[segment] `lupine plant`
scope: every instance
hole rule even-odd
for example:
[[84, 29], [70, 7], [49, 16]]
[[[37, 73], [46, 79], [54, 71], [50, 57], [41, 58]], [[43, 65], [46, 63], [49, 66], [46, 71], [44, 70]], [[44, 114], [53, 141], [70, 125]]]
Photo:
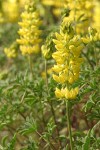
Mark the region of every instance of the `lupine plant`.
[[100, 78], [100, 22], [99, 24], [100, 16], [100, 4], [99, 0], [32, 0], [0, 0], [0, 150], [100, 150], [100, 84], [99, 86]]

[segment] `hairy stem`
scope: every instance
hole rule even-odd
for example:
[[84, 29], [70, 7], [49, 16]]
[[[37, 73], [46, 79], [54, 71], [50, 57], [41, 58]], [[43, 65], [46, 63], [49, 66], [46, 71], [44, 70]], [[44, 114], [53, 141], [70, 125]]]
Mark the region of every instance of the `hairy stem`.
[[31, 76], [33, 77], [33, 70], [32, 67], [33, 69], [32, 59], [31, 55], [29, 55], [29, 64]]
[[69, 100], [66, 101], [66, 105], [67, 117], [67, 121], [68, 129], [69, 133], [70, 145], [71, 150], [73, 150], [73, 148], [72, 135], [71, 127], [70, 118], [69, 110], [70, 110]]
[[[55, 111], [52, 104], [52, 101], [48, 101], [50, 105], [51, 109], [51, 110], [53, 117], [56, 127], [56, 131], [58, 138], [59, 149], [60, 148], [62, 148], [62, 145], [60, 140], [59, 139], [59, 131], [56, 119]], [[47, 61], [45, 59], [45, 68], [46, 82], [47, 92], [49, 95], [48, 86], [48, 82], [47, 69]]]
[[[45, 58], [45, 73], [46, 79], [46, 83], [47, 93], [48, 91], [48, 81], [47, 68], [47, 62]], [[48, 94], [49, 94], [49, 93], [48, 92]]]

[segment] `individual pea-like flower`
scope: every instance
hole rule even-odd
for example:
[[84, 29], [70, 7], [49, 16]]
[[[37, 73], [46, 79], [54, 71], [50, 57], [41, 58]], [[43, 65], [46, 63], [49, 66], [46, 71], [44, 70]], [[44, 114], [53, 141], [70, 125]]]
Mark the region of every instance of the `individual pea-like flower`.
[[66, 23], [66, 18], [64, 18], [60, 27], [60, 33], [55, 33], [56, 39], [53, 39], [53, 41], [55, 44], [56, 52], [53, 53], [52, 56], [56, 62], [56, 66], [55, 64], [53, 68], [52, 67], [53, 73], [54, 71], [53, 78], [54, 80], [62, 85], [63, 88], [63, 86], [65, 87], [60, 90], [61, 89], [56, 89], [55, 93], [57, 98], [58, 97], [60, 98], [64, 97], [68, 99], [72, 99], [76, 98], [76, 97], [78, 93], [78, 87], [72, 88], [73, 83], [77, 81], [79, 77], [80, 70], [80, 66], [83, 61], [83, 58], [80, 57], [81, 52], [83, 48], [84, 47], [80, 36], [79, 35], [75, 35], [74, 28], [73, 28], [71, 23], [69, 22]]
[[61, 90], [57, 88], [56, 87], [55, 94], [58, 99], [59, 98], [73, 99], [75, 99], [79, 91], [79, 88], [77, 87], [75, 88], [70, 89], [72, 90], [68, 90], [68, 88], [62, 88]]
[[21, 27], [18, 32], [20, 36], [20, 39], [17, 39], [17, 41], [20, 45], [20, 49], [23, 55], [29, 54], [28, 55], [35, 53], [38, 53], [40, 50], [40, 46], [41, 38], [40, 40], [41, 30], [39, 29], [42, 22], [41, 23], [40, 17], [38, 11], [35, 6], [35, 3], [30, 1], [26, 6], [25, 4], [25, 10], [21, 15], [22, 20], [23, 21], [19, 22], [19, 24]]
[[14, 44], [13, 42], [9, 48], [4, 48], [4, 52], [8, 58], [13, 58], [17, 57], [18, 53], [18, 45], [15, 41]]

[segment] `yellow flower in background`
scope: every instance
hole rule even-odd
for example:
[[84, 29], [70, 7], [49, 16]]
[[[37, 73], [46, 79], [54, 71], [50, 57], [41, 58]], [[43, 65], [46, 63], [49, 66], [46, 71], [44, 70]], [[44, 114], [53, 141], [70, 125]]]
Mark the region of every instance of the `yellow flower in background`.
[[95, 5], [94, 10], [93, 18], [94, 24], [93, 22], [93, 27], [97, 29], [96, 30], [100, 33], [100, 1], [95, 1]]
[[64, 6], [65, 2], [65, 0], [56, 0], [58, 1], [54, 0], [41, 0], [42, 4], [48, 6], [52, 6], [53, 7], [52, 10], [53, 13], [56, 17], [60, 17], [58, 16], [61, 15], [61, 11]]
[[6, 48], [4, 48], [4, 52], [8, 58], [13, 58], [17, 57], [18, 51], [18, 45], [15, 41], [14, 43], [12, 43], [10, 47]]
[[24, 7], [22, 6], [28, 1], [26, 0], [19, 0], [20, 7]]
[[20, 13], [20, 9], [19, 4], [17, 0], [6, 0], [8, 1], [3, 1], [2, 3], [2, 7], [4, 18], [6, 22], [16, 22], [18, 20]]
[[81, 33], [83, 34], [87, 32], [88, 27], [92, 24], [93, 14], [92, 15], [94, 6], [94, 2], [93, 0], [89, 1], [91, 0], [73, 0], [75, 1], [71, 0], [66, 0], [66, 8], [67, 6], [70, 10], [70, 11], [69, 15], [67, 19], [71, 21], [74, 21], [75, 23], [76, 32], [79, 34]]
[[72, 22], [73, 20], [76, 30], [77, 33], [81, 33], [83, 34], [87, 32], [88, 27], [92, 24], [93, 20], [93, 16], [94, 2], [95, 4], [94, 0], [67, 0], [56, 0], [58, 1], [51, 0], [47, 1], [49, 0], [41, 0], [43, 5], [50, 6], [52, 7], [52, 11], [55, 16], [58, 17], [62, 14], [61, 13], [66, 17], [67, 15], [67, 17], [66, 21], [70, 21]]
[[3, 23], [4, 21], [3, 15], [0, 11], [0, 23]]
[[[50, 76], [52, 73], [52, 69], [50, 68], [48, 68], [47, 71], [48, 76]], [[42, 78], [46, 79], [44, 78], [46, 78], [46, 74], [44, 70], [41, 74]]]
[[[8, 22], [13, 23], [15, 23], [19, 20], [21, 11], [23, 10], [21, 9], [25, 6], [23, 5], [28, 1], [26, 0], [2, 0], [0, 3], [1, 4], [0, 17], [0, 23], [10, 23]], [[1, 20], [1, 15], [3, 20], [2, 22]]]
[[40, 51], [40, 47], [39, 45], [41, 41], [40, 37], [41, 33], [41, 30], [39, 29], [42, 22], [41, 22], [39, 14], [35, 6], [35, 3], [34, 3], [30, 1], [29, 2], [26, 6], [25, 4], [25, 10], [21, 15], [22, 20], [23, 21], [19, 22], [19, 24], [21, 27], [18, 32], [20, 36], [20, 39], [17, 39], [17, 41], [20, 45], [20, 49], [23, 55], [29, 54], [29, 55], [33, 53], [38, 53]]
[[5, 48], [4, 51], [8, 58], [15, 58], [16, 56], [16, 50], [15, 49]]

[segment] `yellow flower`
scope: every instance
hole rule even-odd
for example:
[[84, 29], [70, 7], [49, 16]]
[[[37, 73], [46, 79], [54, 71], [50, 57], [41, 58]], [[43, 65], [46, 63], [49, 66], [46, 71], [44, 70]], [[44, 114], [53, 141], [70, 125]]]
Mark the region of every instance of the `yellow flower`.
[[61, 72], [64, 67], [63, 65], [54, 65], [54, 68], [53, 66], [52, 70], [57, 73]]
[[100, 2], [96, 0], [95, 3], [94, 11], [93, 20], [94, 20], [93, 27], [97, 29], [96, 30], [100, 33]]
[[75, 99], [79, 92], [79, 88], [77, 87], [73, 89], [73, 87], [71, 90], [65, 89], [65, 98], [70, 100], [71, 99]]
[[3, 23], [4, 21], [3, 15], [0, 11], [0, 23]]
[[45, 59], [51, 59], [52, 58], [53, 48], [54, 50], [53, 45], [52, 37], [53, 39], [53, 34], [51, 33], [52, 34], [48, 35], [46, 39], [44, 44], [43, 44], [41, 48], [42, 54]]
[[27, 55], [27, 54], [29, 55], [35, 53], [35, 54], [39, 52], [40, 50], [40, 46], [41, 38], [40, 40], [41, 30], [39, 28], [42, 22], [40, 20], [39, 14], [35, 7], [34, 1], [33, 3], [31, 2], [30, 2], [26, 5], [25, 6], [25, 11], [21, 14], [22, 20], [23, 21], [19, 22], [19, 24], [21, 27], [18, 32], [20, 36], [20, 39], [17, 39], [17, 41], [20, 45], [20, 49], [23, 55]]
[[2, 7], [5, 21], [10, 22], [17, 22], [18, 18], [20, 14], [20, 6], [17, 0], [9, 1], [11, 0], [7, 0], [2, 2]]
[[57, 98], [63, 98], [64, 96], [61, 90], [57, 88], [56, 87], [55, 94]]
[[83, 43], [88, 44], [90, 41], [89, 37], [84, 38], [86, 37], [82, 37], [82, 39]]
[[[52, 56], [56, 62], [56, 66], [55, 64], [53, 68], [52, 67], [53, 72], [54, 70], [53, 79], [60, 84], [65, 87], [66, 85], [66, 88], [61, 88], [61, 90], [57, 88], [56, 87], [55, 95], [56, 93], [56, 97], [60, 98], [63, 97], [69, 99], [75, 99], [78, 93], [78, 87], [73, 89], [72, 86], [74, 82], [78, 80], [80, 71], [80, 66], [83, 61], [83, 58], [80, 57], [81, 52], [84, 47], [83, 44], [81, 37], [79, 35], [75, 35], [74, 32], [74, 30], [71, 23], [70, 22], [66, 23], [65, 21], [66, 19], [64, 18], [60, 27], [60, 33], [56, 33], [56, 39], [53, 39], [53, 41], [55, 44], [56, 52], [53, 53]], [[68, 85], [68, 89], [67, 87]]]
[[61, 14], [61, 10], [63, 7], [65, 3], [65, 0], [56, 0], [58, 1], [52, 0], [42, 0], [42, 4], [44, 5], [51, 6], [53, 7], [52, 11], [55, 16], [57, 17]]
[[61, 88], [61, 90], [57, 88], [56, 87], [55, 94], [58, 99], [59, 98], [65, 98], [69, 100], [71, 100], [75, 99], [79, 92], [79, 88], [77, 87], [75, 88], [73, 90], [73, 88], [70, 90], [69, 90], [66, 88]]
[[16, 57], [16, 53], [15, 49], [10, 50], [9, 48], [5, 48], [4, 51], [8, 58], [12, 58]]
[[18, 51], [17, 53], [18, 49], [17, 50], [18, 46], [16, 42], [12, 43], [12, 45], [8, 48], [4, 48], [4, 52], [8, 58], [13, 58], [17, 57]]
[[89, 27], [88, 30], [88, 35], [85, 36], [87, 37], [82, 37], [82, 39], [83, 43], [87, 44], [94, 41], [99, 41], [100, 39], [100, 32], [99, 32], [94, 28]]

